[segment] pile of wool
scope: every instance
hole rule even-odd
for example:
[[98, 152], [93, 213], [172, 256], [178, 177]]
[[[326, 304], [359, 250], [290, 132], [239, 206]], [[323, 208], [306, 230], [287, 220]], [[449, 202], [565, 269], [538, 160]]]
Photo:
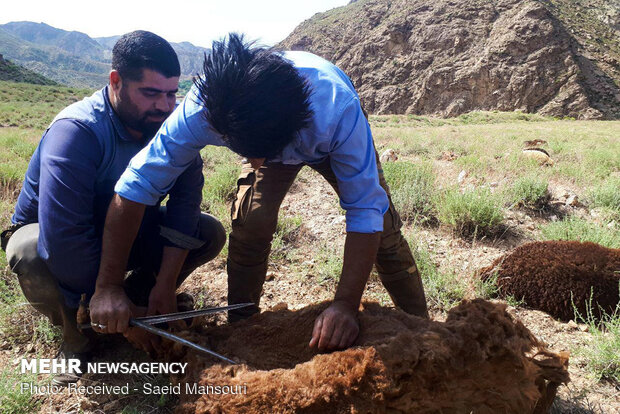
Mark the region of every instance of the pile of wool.
[[519, 300], [523, 300], [526, 306], [543, 311], [560, 320], [567, 321], [574, 318], [575, 308], [584, 318], [587, 313], [587, 307], [591, 303], [592, 317], [599, 319], [602, 311], [610, 315], [614, 312], [620, 300], [620, 249], [607, 248], [591, 242], [561, 241], [545, 241], [524, 244], [508, 254], [495, 260], [491, 266], [480, 270], [480, 275], [484, 281], [496, 277], [500, 295], [504, 296], [512, 296]]
[[293, 311], [282, 309], [267, 312], [228, 326], [197, 328], [181, 333], [184, 337], [237, 360], [239, 365], [226, 365], [172, 343], [167, 344], [167, 359], [188, 361], [188, 373], [173, 380], [180, 383], [237, 387], [234, 395], [197, 395], [182, 393], [177, 413], [471, 413], [547, 413], [558, 386], [569, 381], [567, 355], [551, 353], [525, 327], [506, 312], [506, 306], [478, 299], [464, 302], [449, 311], [445, 322], [427, 320], [373, 303], [366, 303], [359, 315], [360, 334], [353, 347], [339, 352], [319, 353], [308, 347], [314, 320], [329, 304], [324, 303]]

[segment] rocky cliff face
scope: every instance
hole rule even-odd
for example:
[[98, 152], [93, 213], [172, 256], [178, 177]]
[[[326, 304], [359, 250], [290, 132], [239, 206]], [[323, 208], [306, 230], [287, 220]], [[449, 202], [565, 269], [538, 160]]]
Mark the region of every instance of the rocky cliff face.
[[[584, 119], [620, 117], [620, 92], [615, 71], [599, 67], [596, 60], [589, 59], [580, 53], [580, 44], [550, 10], [548, 4], [535, 0], [357, 0], [346, 6], [317, 15], [300, 25], [280, 46], [287, 49], [311, 51], [337, 64], [352, 78], [367, 110], [373, 113], [409, 113], [453, 116], [474, 110], [519, 110], [555, 116], [571, 116]], [[618, 68], [619, 62], [612, 55], [608, 66]]]

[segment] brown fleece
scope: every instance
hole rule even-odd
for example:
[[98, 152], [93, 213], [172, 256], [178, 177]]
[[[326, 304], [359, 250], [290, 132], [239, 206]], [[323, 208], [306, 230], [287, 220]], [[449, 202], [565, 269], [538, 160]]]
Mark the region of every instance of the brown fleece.
[[441, 413], [474, 413], [479, 414], [516, 413], [547, 413], [558, 385], [569, 381], [567, 369], [568, 356], [551, 353], [518, 321], [513, 320], [506, 310], [506, 306], [478, 299], [464, 302], [450, 311], [445, 322], [430, 321], [373, 303], [366, 303], [359, 316], [361, 332], [353, 347], [344, 351], [320, 354], [308, 348], [314, 319], [326, 308], [327, 303], [309, 306], [298, 311], [283, 309], [258, 315], [233, 325], [199, 329], [181, 333], [185, 337], [238, 360], [241, 365], [227, 366], [176, 345], [168, 345], [168, 359], [188, 361], [190, 369], [184, 377], [175, 379], [184, 389], [185, 384], [245, 386], [246, 393], [231, 395], [181, 395], [177, 413]]
[[492, 265], [481, 270], [480, 274], [483, 280], [498, 274], [497, 282], [501, 296], [511, 295], [517, 299], [523, 299], [527, 306], [547, 312], [552, 316], [564, 321], [574, 319], [573, 303], [581, 315], [586, 316], [586, 306], [592, 295], [592, 308], [594, 318], [600, 318], [601, 310], [609, 314], [613, 312], [620, 300], [619, 284], [620, 280], [620, 249], [610, 249], [591, 242], [561, 241], [530, 242], [517, 248], [509, 254], [496, 260]]

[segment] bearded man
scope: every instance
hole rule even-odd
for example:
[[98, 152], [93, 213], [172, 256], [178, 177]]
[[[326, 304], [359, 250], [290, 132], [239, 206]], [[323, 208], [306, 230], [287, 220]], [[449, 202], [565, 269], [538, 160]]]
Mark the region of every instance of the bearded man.
[[[112, 68], [108, 85], [91, 96], [64, 109], [56, 116], [44, 134], [30, 162], [12, 219], [13, 225], [3, 236], [8, 261], [28, 301], [54, 324], [62, 326], [63, 339], [58, 358], [87, 359], [93, 346], [93, 336], [77, 330], [76, 315], [81, 294], [92, 296], [98, 283], [97, 278], [102, 251], [102, 236], [106, 212], [114, 193], [114, 186], [133, 156], [144, 147], [175, 108], [180, 68], [177, 56], [170, 44], [161, 37], [147, 31], [135, 31], [122, 36], [113, 48]], [[203, 182], [201, 157], [197, 154], [157, 203], [148, 208], [141, 222], [138, 236], [132, 246], [126, 269], [130, 274], [118, 288], [110, 290], [110, 294], [129, 297], [136, 316], [177, 312], [176, 288], [195, 268], [216, 256], [225, 244], [225, 230], [218, 220], [200, 211], [201, 194]], [[124, 334], [131, 342], [148, 350], [151, 346], [137, 330], [128, 330]], [[55, 383], [63, 385], [78, 379], [73, 376], [63, 375], [55, 377]], [[167, 206], [161, 206], [161, 201], [168, 195]]]

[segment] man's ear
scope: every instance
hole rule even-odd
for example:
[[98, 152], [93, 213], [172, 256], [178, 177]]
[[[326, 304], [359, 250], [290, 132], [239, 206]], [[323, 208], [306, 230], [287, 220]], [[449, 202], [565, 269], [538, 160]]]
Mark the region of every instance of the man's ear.
[[117, 70], [111, 70], [109, 74], [109, 78], [110, 84], [111, 87], [114, 92], [118, 92], [121, 89], [122, 85], [122, 79], [120, 75]]

